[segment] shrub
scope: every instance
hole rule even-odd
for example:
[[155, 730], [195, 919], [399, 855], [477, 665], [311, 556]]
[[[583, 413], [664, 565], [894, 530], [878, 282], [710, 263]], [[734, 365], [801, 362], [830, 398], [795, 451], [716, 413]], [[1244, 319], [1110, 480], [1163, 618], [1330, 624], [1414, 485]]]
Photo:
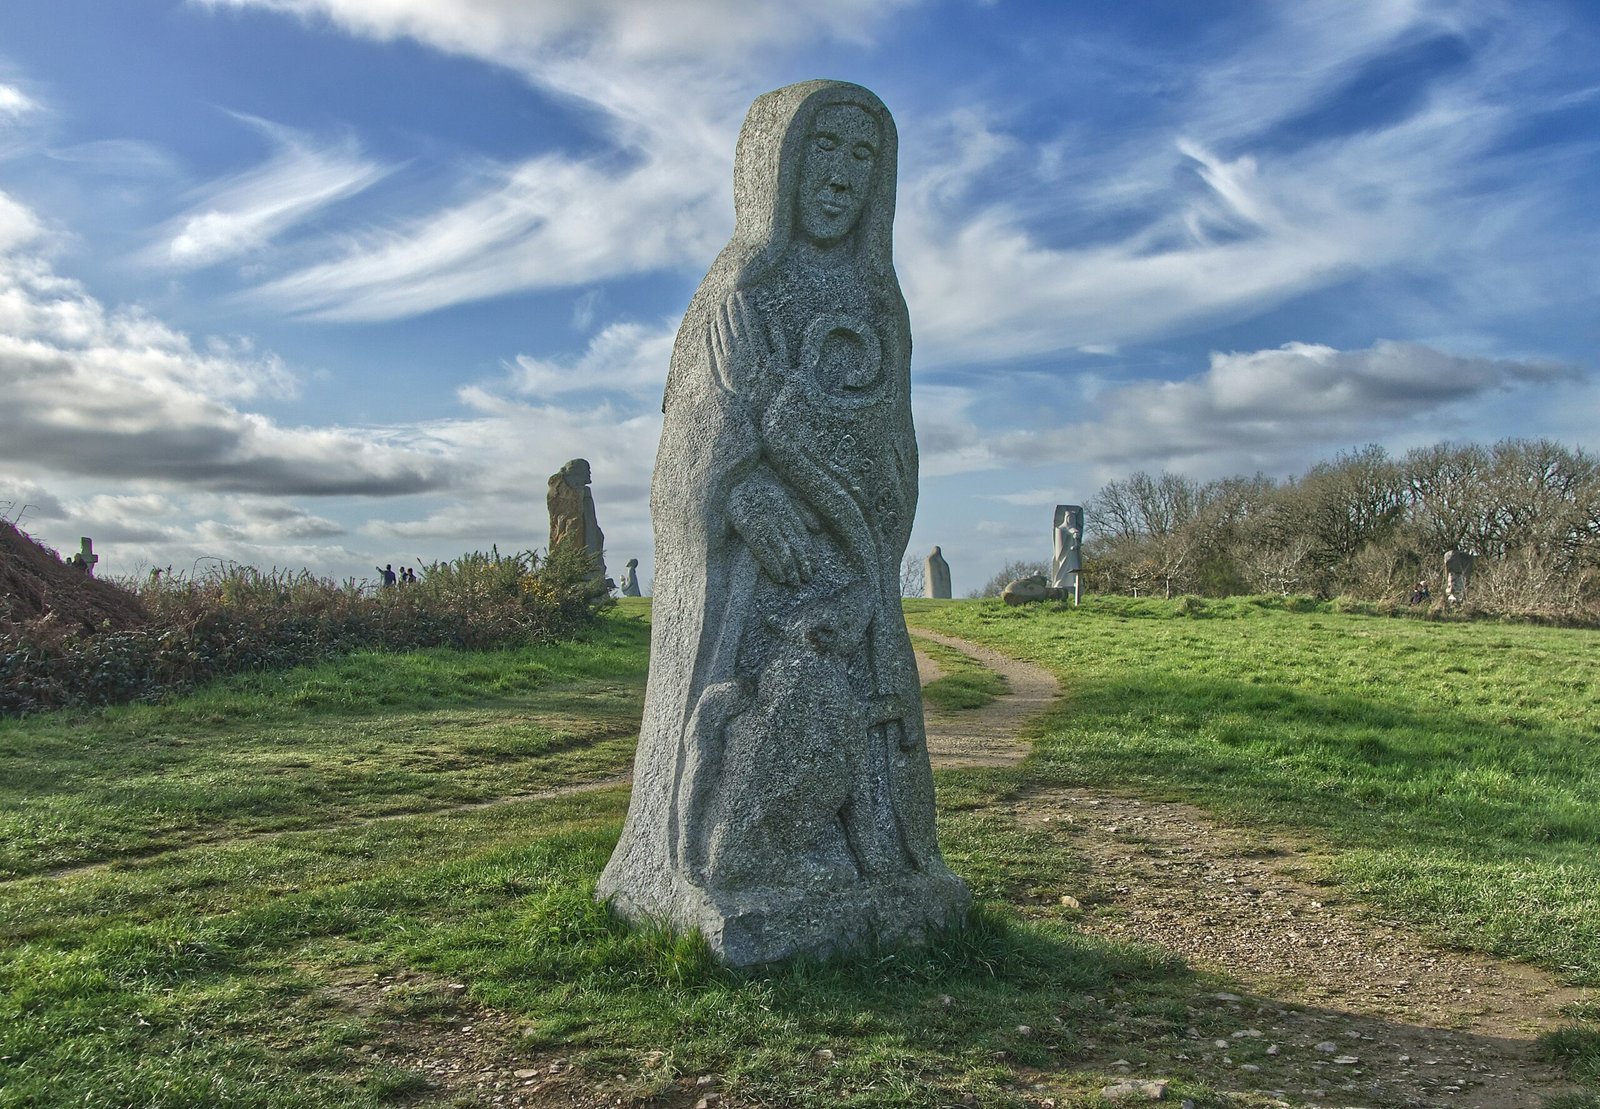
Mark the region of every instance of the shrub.
[[494, 549], [427, 566], [416, 583], [371, 589], [353, 581], [339, 583], [304, 572], [232, 567], [189, 579], [177, 575], [133, 587], [150, 618], [145, 625], [128, 629], [67, 627], [48, 616], [0, 629], [0, 713], [21, 714], [59, 706], [153, 700], [224, 674], [294, 666], [358, 650], [406, 650], [429, 647], [485, 650], [567, 638], [589, 623], [607, 599], [591, 582], [586, 553], [559, 551], [541, 563], [532, 552], [504, 556]]

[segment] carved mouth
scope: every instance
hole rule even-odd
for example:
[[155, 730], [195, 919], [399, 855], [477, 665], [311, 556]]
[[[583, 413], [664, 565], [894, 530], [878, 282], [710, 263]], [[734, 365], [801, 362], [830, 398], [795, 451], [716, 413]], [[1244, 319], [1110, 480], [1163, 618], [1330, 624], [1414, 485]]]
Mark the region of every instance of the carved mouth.
[[840, 216], [848, 210], [848, 204], [832, 199], [825, 199], [821, 201], [820, 206], [823, 212], [831, 218]]

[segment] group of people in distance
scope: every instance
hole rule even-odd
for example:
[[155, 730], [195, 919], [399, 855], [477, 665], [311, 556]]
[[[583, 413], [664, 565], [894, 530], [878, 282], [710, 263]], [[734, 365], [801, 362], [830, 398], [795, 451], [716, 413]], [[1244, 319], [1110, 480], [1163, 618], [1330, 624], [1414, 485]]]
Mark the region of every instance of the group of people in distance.
[[391, 563], [381, 567], [375, 567], [381, 578], [381, 584], [385, 587], [392, 587], [398, 584], [413, 584], [419, 581], [414, 570], [403, 566], [397, 573], [393, 568]]

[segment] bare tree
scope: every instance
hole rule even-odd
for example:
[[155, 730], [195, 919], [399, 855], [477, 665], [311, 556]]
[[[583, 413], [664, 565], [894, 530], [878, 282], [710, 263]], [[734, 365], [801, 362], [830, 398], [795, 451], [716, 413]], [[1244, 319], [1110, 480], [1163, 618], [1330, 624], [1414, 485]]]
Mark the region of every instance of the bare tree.
[[920, 597], [924, 596], [925, 576], [925, 560], [916, 554], [907, 554], [903, 561], [901, 577], [901, 597]]
[[975, 598], [998, 597], [1009, 582], [1022, 578], [1038, 575], [1048, 577], [1050, 570], [1048, 563], [1040, 561], [1015, 560], [1008, 563], [982, 587], [968, 596]]

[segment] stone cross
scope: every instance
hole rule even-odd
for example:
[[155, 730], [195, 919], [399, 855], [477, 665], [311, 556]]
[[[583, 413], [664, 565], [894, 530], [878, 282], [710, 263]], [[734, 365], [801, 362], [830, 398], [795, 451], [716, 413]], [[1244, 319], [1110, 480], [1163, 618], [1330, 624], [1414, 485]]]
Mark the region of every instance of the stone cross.
[[717, 959], [746, 966], [880, 942], [910, 941], [965, 920], [971, 897], [939, 853], [920, 688], [900, 600], [900, 573], [918, 496], [917, 454], [910, 403], [911, 328], [891, 257], [897, 144], [894, 122], [877, 96], [859, 85], [812, 80], [764, 94], [751, 106], [739, 138], [734, 167], [735, 229], [684, 314], [670, 363], [651, 496], [656, 553], [650, 670], [628, 819], [596, 892], [627, 920], [701, 932]]
[[78, 557], [78, 562], [89, 576], [94, 576], [94, 567], [101, 558], [92, 550], [92, 541], [90, 537], [80, 537], [80, 551]]
[[924, 595], [929, 598], [944, 599], [951, 599], [951, 581], [949, 565], [942, 555], [940, 546], [935, 545], [925, 562], [924, 585]]

